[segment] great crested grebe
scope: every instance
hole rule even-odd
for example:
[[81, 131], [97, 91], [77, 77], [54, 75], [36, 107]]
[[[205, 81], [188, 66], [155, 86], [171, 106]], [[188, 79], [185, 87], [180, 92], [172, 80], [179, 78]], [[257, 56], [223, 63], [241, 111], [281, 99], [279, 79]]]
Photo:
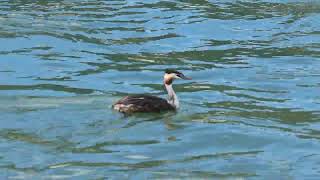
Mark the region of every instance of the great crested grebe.
[[159, 112], [164, 111], [175, 110], [179, 108], [179, 101], [172, 87], [172, 82], [173, 84], [174, 79], [183, 79], [190, 80], [191, 78], [184, 76], [182, 73], [172, 69], [168, 69], [165, 71], [163, 83], [168, 93], [168, 98], [167, 100], [159, 97], [148, 95], [136, 95], [126, 96], [121, 99], [118, 101], [113, 105], [113, 109], [126, 114], [128, 113], [143, 112]]

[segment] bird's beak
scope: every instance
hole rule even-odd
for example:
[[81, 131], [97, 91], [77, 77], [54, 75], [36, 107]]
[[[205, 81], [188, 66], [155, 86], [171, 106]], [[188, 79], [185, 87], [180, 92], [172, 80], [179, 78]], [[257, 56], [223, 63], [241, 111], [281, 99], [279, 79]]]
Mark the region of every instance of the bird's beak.
[[188, 80], [192, 80], [192, 78], [190, 77], [186, 77], [186, 76], [182, 74], [180, 75], [181, 79]]

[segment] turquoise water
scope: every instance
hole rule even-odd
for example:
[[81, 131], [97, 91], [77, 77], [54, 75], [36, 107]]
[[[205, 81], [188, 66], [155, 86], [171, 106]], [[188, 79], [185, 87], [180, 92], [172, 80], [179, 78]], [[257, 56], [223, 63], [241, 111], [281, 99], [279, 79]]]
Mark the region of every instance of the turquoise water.
[[[162, 1], [158, 0], [138, 1], [102, 1], [92, 0], [84, 1], [62, 0], [16, 1], [0, 0], [0, 179], [165, 179], [169, 178], [186, 179], [317, 179], [320, 174], [320, 91], [320, 3], [316, 1], [270, 0], [250, 1], [176, 0]], [[181, 109], [176, 113], [152, 114], [142, 114], [126, 117], [112, 110], [110, 105], [126, 94], [145, 93], [165, 97], [162, 81], [163, 71], [167, 68], [175, 68], [192, 77], [193, 81], [176, 81], [174, 87], [181, 101]]]

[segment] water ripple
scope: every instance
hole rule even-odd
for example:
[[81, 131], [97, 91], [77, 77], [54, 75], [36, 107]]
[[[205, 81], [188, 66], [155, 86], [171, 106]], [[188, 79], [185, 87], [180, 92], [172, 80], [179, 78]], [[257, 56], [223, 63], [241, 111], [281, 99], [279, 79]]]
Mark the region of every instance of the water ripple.
[[[319, 20], [320, 4], [315, 1], [302, 2], [288, 0], [234, 1], [174, 0], [164, 1], [156, 0], [144, 1], [71, 1], [67, 0], [49, 1], [13, 1], [3, 0], [0, 4], [0, 110], [1, 114], [0, 143], [0, 179], [20, 178], [31, 179], [65, 179], [72, 178], [95, 179], [125, 179], [166, 178], [190, 179], [235, 178], [244, 179], [251, 178], [278, 179], [295, 178], [299, 179], [319, 177], [318, 165], [320, 101], [319, 92], [320, 40], [318, 35], [320, 31]], [[128, 117], [111, 110], [111, 105], [124, 95], [143, 93], [166, 97], [162, 83], [163, 71], [167, 68], [176, 68], [194, 79], [190, 81], [175, 81], [174, 87], [181, 102], [180, 110], [174, 113], [152, 114], [139, 114]]]

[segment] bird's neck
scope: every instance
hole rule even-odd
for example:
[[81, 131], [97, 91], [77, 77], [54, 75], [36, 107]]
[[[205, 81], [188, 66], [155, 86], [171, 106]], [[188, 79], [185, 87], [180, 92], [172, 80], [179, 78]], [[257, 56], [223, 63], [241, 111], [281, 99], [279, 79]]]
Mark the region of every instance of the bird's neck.
[[178, 98], [175, 93], [173, 89], [172, 84], [168, 84], [164, 83], [166, 89], [168, 94], [168, 100], [167, 98], [168, 103], [177, 109], [179, 108], [179, 102]]

